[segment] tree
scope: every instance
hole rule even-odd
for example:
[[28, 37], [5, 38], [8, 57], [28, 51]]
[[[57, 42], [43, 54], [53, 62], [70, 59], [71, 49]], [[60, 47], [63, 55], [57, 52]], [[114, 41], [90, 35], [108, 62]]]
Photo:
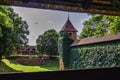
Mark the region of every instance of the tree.
[[17, 54], [18, 50], [19, 50], [27, 45], [28, 42], [27, 35], [29, 35], [28, 25], [26, 21], [23, 21], [21, 17], [19, 17], [19, 15], [14, 12], [13, 8], [9, 7], [9, 8], [11, 12], [11, 14], [9, 15], [13, 22], [13, 26], [14, 26], [12, 34], [13, 35], [15, 36], [12, 36], [12, 45], [13, 49]]
[[2, 58], [2, 55], [6, 53], [8, 50], [8, 46], [10, 41], [9, 38], [11, 32], [13, 28], [13, 24], [9, 16], [7, 16], [11, 13], [9, 9], [7, 8], [9, 7], [1, 6], [0, 7], [0, 62]]
[[[2, 37], [0, 39], [0, 45], [1, 43], [0, 47], [1, 49], [0, 50], [0, 54], [2, 58], [2, 55], [8, 52], [9, 52], [10, 45], [9, 47], [10, 44], [8, 43], [12, 40], [9, 40], [9, 35], [10, 37], [9, 33], [11, 32], [11, 28], [5, 27], [1, 25], [2, 27], [1, 26], [2, 32]], [[0, 57], [0, 59], [1, 59], [1, 58]]]
[[120, 26], [119, 28], [120, 22], [120, 17], [118, 16], [103, 15], [93, 14], [91, 14], [92, 17], [87, 21], [85, 21], [83, 25], [84, 25], [84, 27], [80, 35], [80, 38], [84, 38], [92, 36], [103, 36], [105, 34], [117, 34], [115, 33], [120, 32]]
[[29, 34], [27, 22], [26, 24], [25, 20], [24, 22], [20, 16], [19, 18], [19, 15], [15, 13], [11, 7], [5, 6], [0, 6], [0, 45], [1, 43], [0, 47], [1, 51], [0, 49], [0, 60], [1, 60], [3, 55], [7, 55], [13, 52], [13, 50], [18, 49], [16, 48], [23, 46], [24, 44], [25, 46], [28, 41], [27, 36]]
[[43, 34], [41, 36], [40, 34], [37, 40], [36, 39], [37, 46], [37, 50], [38, 52], [43, 54], [45, 52], [44, 48], [45, 50], [45, 38]]
[[45, 32], [43, 33], [45, 34], [40, 35], [36, 41], [37, 45], [37, 49], [39, 53], [47, 53], [50, 57], [51, 59], [52, 55], [57, 55], [58, 53], [58, 43], [57, 45], [58, 41], [59, 34], [53, 29], [51, 29]]

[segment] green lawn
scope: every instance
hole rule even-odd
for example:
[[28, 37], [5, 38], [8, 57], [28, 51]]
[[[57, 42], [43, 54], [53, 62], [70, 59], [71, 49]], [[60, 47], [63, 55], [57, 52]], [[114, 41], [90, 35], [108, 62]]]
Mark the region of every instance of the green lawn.
[[22, 65], [13, 60], [3, 59], [1, 63], [0, 64], [0, 72], [32, 72], [45, 71], [58, 70], [59, 69], [58, 64], [58, 60], [50, 60], [46, 61], [46, 63], [42, 66], [30, 66]]
[[0, 62], [0, 72], [22, 72], [20, 71], [15, 70], [8, 66], [3, 62]]

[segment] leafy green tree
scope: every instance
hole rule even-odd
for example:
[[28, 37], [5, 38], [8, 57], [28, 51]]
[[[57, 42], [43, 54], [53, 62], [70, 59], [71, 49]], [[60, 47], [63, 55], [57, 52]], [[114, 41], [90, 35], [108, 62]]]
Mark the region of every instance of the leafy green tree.
[[43, 33], [45, 34], [40, 35], [36, 41], [37, 45], [37, 49], [39, 53], [47, 53], [50, 57], [51, 59], [52, 55], [57, 55], [58, 53], [58, 43], [57, 45], [58, 41], [59, 34], [53, 29], [51, 29], [45, 32]]
[[8, 39], [10, 39], [10, 34], [8, 33], [11, 33], [11, 28], [5, 27], [1, 25], [2, 26], [1, 30], [2, 28], [2, 37], [0, 39], [0, 45], [1, 43], [0, 48], [1, 48], [0, 51], [0, 57], [2, 57], [2, 55], [10, 51], [9, 48], [10, 50], [10, 44], [8, 44], [12, 41]]
[[19, 18], [19, 15], [15, 13], [11, 7], [5, 6], [0, 6], [0, 45], [1, 43], [0, 48], [1, 48], [0, 53], [0, 60], [1, 60], [3, 55], [7, 55], [11, 53], [16, 49], [20, 48], [22, 45], [22, 47], [27, 44], [28, 41], [27, 36], [29, 34], [27, 22], [26, 24], [25, 20], [24, 22], [20, 16]]
[[84, 27], [80, 35], [80, 38], [84, 38], [92, 36], [103, 36], [105, 34], [117, 34], [115, 33], [120, 32], [120, 26], [119, 28], [120, 22], [120, 17], [118, 16], [103, 15], [93, 14], [91, 14], [91, 18], [87, 21], [85, 21], [83, 25], [84, 25]]
[[45, 38], [43, 34], [41, 36], [40, 34], [37, 40], [36, 39], [37, 47], [37, 51], [42, 54], [46, 51], [44, 49], [46, 48], [44, 47], [45, 45], [45, 41], [44, 43], [45, 39]]
[[12, 33], [13, 25], [11, 18], [10, 20], [9, 14], [11, 13], [8, 7], [2, 6], [0, 6], [0, 62], [2, 58], [2, 55], [6, 53], [8, 51], [8, 47], [9, 43], [11, 40], [9, 40], [10, 36], [11, 31]]
[[26, 46], [28, 42], [27, 35], [29, 35], [28, 25], [26, 21], [23, 21], [21, 17], [19, 17], [19, 15], [15, 13], [13, 9], [11, 7], [9, 8], [11, 12], [10, 17], [12, 20], [14, 24], [13, 23], [14, 26], [12, 34], [13, 35], [15, 36], [12, 36], [12, 42], [13, 40], [12, 44], [14, 51], [16, 51], [17, 54], [18, 50]]

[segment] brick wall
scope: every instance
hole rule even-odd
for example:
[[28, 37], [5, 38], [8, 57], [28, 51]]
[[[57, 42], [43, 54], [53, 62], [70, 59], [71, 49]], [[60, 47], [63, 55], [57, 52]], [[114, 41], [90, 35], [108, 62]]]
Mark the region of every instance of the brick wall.
[[26, 65], [36, 66], [37, 65], [43, 65], [44, 64], [44, 60], [43, 60], [39, 58], [35, 59], [31, 58], [33, 59], [25, 58], [16, 58], [16, 61], [21, 64]]

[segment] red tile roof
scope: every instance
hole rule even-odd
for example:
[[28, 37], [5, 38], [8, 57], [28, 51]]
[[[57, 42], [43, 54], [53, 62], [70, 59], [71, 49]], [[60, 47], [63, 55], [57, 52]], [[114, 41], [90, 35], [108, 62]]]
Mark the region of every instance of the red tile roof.
[[117, 35], [107, 34], [105, 36], [101, 37], [97, 37], [95, 36], [86, 38], [72, 42], [74, 43], [70, 45], [72, 46], [76, 46], [88, 44], [92, 44], [97, 43], [111, 41], [116, 40], [120, 40], [120, 33], [115, 34]]
[[74, 27], [69, 19], [68, 17], [68, 19], [60, 31], [60, 32], [67, 31], [77, 32], [77, 31]]

